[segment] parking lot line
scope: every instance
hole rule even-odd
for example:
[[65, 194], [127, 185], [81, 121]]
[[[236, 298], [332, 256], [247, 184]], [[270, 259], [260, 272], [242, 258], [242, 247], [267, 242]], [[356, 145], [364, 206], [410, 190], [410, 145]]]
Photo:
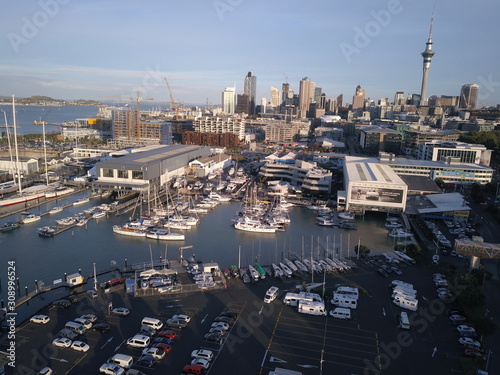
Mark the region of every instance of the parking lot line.
[[75, 362], [75, 363], [68, 369], [69, 370], [64, 373], [67, 374], [76, 366], [86, 357], [88, 353], [84, 353], [86, 354], [81, 357], [76, 361]]

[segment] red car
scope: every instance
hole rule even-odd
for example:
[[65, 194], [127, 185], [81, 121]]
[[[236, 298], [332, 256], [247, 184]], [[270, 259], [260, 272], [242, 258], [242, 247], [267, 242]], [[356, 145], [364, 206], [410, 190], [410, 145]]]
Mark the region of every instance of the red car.
[[167, 330], [165, 331], [160, 331], [158, 334], [159, 337], [166, 337], [171, 339], [175, 339], [177, 336], [176, 332], [175, 332], [171, 330]]
[[157, 348], [168, 354], [169, 353], [170, 353], [172, 348], [171, 347], [170, 345], [162, 343], [157, 343], [152, 346], [155, 348]]
[[468, 357], [477, 358], [484, 360], [486, 359], [486, 354], [485, 356], [484, 350], [480, 349], [470, 349], [468, 348], [464, 350], [464, 355]]

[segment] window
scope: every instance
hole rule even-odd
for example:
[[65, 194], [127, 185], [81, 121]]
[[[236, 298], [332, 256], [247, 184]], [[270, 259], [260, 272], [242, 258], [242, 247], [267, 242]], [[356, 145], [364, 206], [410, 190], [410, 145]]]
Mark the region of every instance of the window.
[[128, 170], [118, 170], [118, 172], [117, 177], [120, 178], [124, 178], [124, 179], [128, 178], [129, 172]]
[[113, 169], [103, 168], [102, 172], [102, 176], [105, 177], [113, 177]]
[[132, 171], [132, 179], [141, 179], [142, 181], [143, 177], [143, 172], [141, 171]]

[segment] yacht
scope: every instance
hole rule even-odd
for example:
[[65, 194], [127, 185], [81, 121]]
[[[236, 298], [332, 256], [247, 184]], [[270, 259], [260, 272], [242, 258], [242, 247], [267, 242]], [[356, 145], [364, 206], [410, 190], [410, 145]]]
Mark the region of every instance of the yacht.
[[251, 276], [254, 281], [258, 281], [260, 277], [260, 275], [258, 271], [251, 265], [249, 265], [249, 271]]
[[251, 232], [262, 233], [275, 233], [277, 229], [277, 228], [266, 224], [258, 223], [250, 223], [242, 221], [237, 221], [234, 225], [235, 228], [239, 230]]
[[318, 216], [316, 219], [316, 224], [317, 224], [321, 226], [333, 226], [335, 225], [335, 221], [332, 218], [323, 216]]
[[48, 226], [40, 228], [38, 228], [37, 232], [39, 236], [44, 237], [54, 237], [56, 232], [56, 229], [52, 227]]
[[24, 219], [22, 221], [23, 224], [25, 224], [37, 221], [41, 219], [41, 216], [32, 214], [25, 216]]
[[56, 206], [52, 208], [49, 212], [49, 214], [53, 214], [58, 213], [63, 211], [63, 207], [61, 206]]
[[83, 198], [79, 199], [73, 203], [74, 206], [81, 205], [89, 202], [90, 199], [87, 197], [85, 198]]
[[185, 240], [185, 236], [184, 234], [174, 233], [171, 232], [163, 229], [155, 229], [151, 230], [146, 233], [146, 237], [148, 238], [160, 240]]
[[279, 266], [284, 272], [287, 278], [291, 278], [292, 276], [292, 272], [290, 268], [282, 262], [281, 263], [280, 261]]
[[345, 211], [343, 212], [339, 212], [337, 216], [338, 216], [339, 219], [348, 220], [353, 220], [355, 219], [355, 215], [352, 213]]
[[143, 229], [131, 227], [127, 225], [122, 226], [118, 225], [114, 225], [113, 228], [113, 232], [119, 234], [128, 236], [139, 237], [145, 237], [147, 232]]
[[272, 267], [274, 274], [275, 277], [281, 279], [284, 277], [284, 273], [282, 269], [274, 263], [272, 263]]

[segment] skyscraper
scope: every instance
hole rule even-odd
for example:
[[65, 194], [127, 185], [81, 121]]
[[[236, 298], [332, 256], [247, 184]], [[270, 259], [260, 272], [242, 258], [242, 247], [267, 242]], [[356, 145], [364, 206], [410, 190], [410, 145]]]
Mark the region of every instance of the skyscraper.
[[468, 109], [475, 109], [477, 105], [479, 86], [476, 84], [466, 84], [462, 86], [460, 96], [459, 108]]
[[302, 118], [306, 117], [307, 111], [309, 110], [310, 104], [314, 101], [315, 87], [315, 83], [311, 81], [309, 77], [305, 77], [300, 81], [299, 94], [299, 117]]
[[248, 114], [251, 115], [255, 114], [256, 83], [257, 78], [256, 76], [252, 76], [252, 72], [248, 72], [247, 75], [244, 80], [244, 94], [248, 95], [249, 99], [249, 105]]
[[427, 103], [426, 93], [428, 76], [429, 71], [431, 63], [431, 60], [435, 53], [432, 49], [432, 31], [434, 12], [432, 15], [428, 40], [426, 44], [426, 49], [421, 54], [423, 58], [423, 73], [421, 91], [420, 97], [421, 97], [420, 105], [426, 105]]
[[275, 88], [276, 87], [271, 87], [271, 105], [274, 107], [278, 107], [280, 104], [280, 96], [279, 89]]
[[406, 101], [404, 94], [404, 92], [396, 92], [394, 98], [394, 105], [404, 105]]
[[222, 109], [223, 113], [230, 114], [234, 114], [235, 112], [235, 87], [226, 87], [222, 94]]
[[352, 110], [355, 112], [362, 112], [364, 108], [365, 94], [365, 90], [361, 88], [359, 84], [356, 88], [355, 96], [354, 94], [353, 99]]

